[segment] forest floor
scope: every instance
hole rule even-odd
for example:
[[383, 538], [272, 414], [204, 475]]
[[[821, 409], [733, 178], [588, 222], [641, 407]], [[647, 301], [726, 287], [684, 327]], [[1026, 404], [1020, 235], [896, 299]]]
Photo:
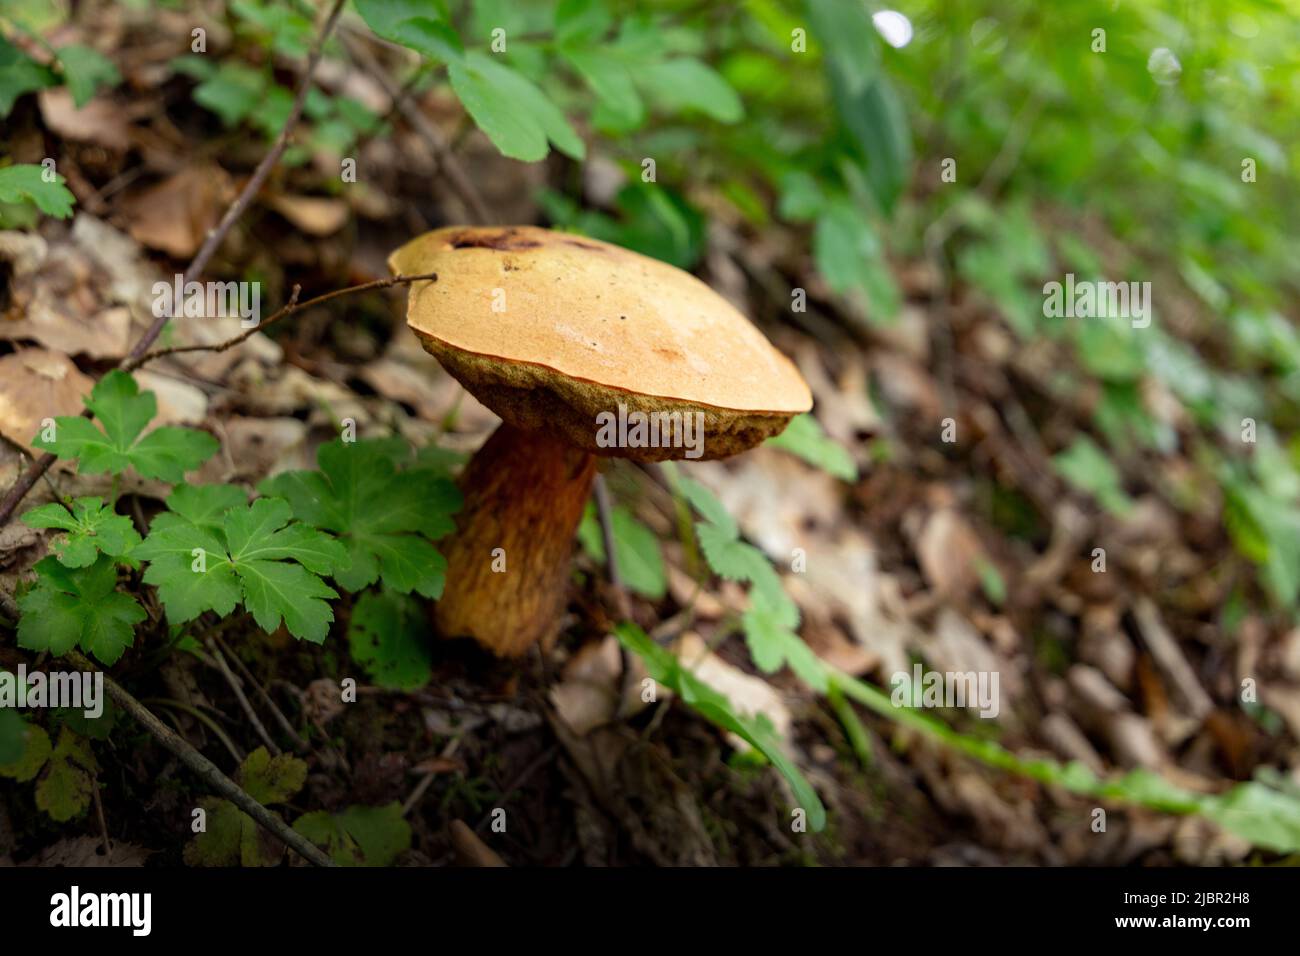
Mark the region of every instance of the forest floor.
[[[812, 270], [804, 239], [778, 225], [757, 236], [708, 195], [694, 196], [713, 216], [701, 277], [743, 309], [804, 372], [826, 434], [852, 452], [861, 475], [846, 483], [776, 448], [686, 468], [725, 503], [746, 537], [774, 557], [805, 549], [808, 571], [784, 578], [803, 615], [802, 637], [826, 660], [881, 687], [921, 658], [937, 670], [1000, 673], [1002, 710], [994, 721], [957, 708], [939, 716], [964, 733], [1107, 772], [1145, 766], [1195, 791], [1214, 792], [1264, 766], [1294, 766], [1300, 730], [1300, 635], [1248, 617], [1229, 641], [1217, 616], [1234, 581], [1220, 571], [1231, 546], [1213, 512], [1178, 509], [1138, 479], [1123, 520], [1064, 482], [1050, 460], [1094, 411], [1060, 404], [1051, 377], [1075, 359], [1053, 342], [1020, 346], [994, 309], [920, 260], [894, 263], [907, 302], [896, 324], [878, 329], [843, 315]], [[827, 804], [830, 823], [822, 834], [792, 834], [782, 778], [748, 759], [722, 732], [672, 701], [618, 710], [623, 662], [610, 632], [619, 603], [603, 566], [575, 547], [573, 584], [559, 640], [516, 663], [500, 663], [462, 642], [434, 642], [432, 679], [419, 691], [386, 691], [363, 678], [342, 641], [352, 606], [338, 603], [333, 635], [322, 647], [260, 631], [245, 614], [202, 629], [243, 666], [233, 680], [206, 651], [164, 654], [141, 641], [111, 672], [141, 701], [155, 701], [181, 735], [229, 774], [262, 743], [232, 686], [241, 686], [281, 747], [306, 759], [309, 775], [285, 812], [399, 803], [412, 834], [400, 865], [482, 862], [494, 853], [510, 865], [728, 864], [1218, 864], [1260, 859], [1258, 851], [1204, 819], [1112, 806], [1104, 833], [1093, 830], [1095, 802], [985, 767], [865, 710], [866, 744], [856, 746], [832, 706], [785, 672], [759, 681], [733, 625], [745, 595], [727, 582], [697, 582], [675, 537], [674, 503], [650, 471], [617, 461], [605, 473], [612, 491], [662, 540], [669, 586], [662, 600], [632, 597], [632, 618], [657, 639], [693, 656], [751, 708], [787, 728], [795, 757]], [[5, 124], [10, 156], [32, 164], [53, 153], [78, 200], [76, 218], [0, 238], [0, 363], [22, 355], [0, 379], [0, 488], [8, 488], [31, 460], [26, 442], [48, 414], [76, 414], [92, 378], [112, 365], [148, 327], [148, 290], [185, 266], [265, 150], [265, 144], [206, 124], [188, 102], [188, 84], [137, 34], [125, 37], [130, 107], [110, 97], [76, 117], [59, 89], [24, 99]], [[307, 311], [229, 351], [169, 355], [136, 375], [160, 400], [160, 423], [206, 428], [223, 444], [196, 479], [250, 487], [279, 470], [313, 467], [316, 449], [349, 417], [363, 437], [390, 434], [471, 453], [497, 421], [424, 353], [404, 325], [405, 288], [343, 298]], [[387, 252], [428, 228], [474, 218], [463, 192], [449, 188], [424, 136], [399, 121], [391, 134], [358, 145], [362, 183], [336, 195], [321, 185], [338, 171], [324, 155], [276, 172], [223, 244], [211, 274], [259, 275], [268, 309], [302, 285], [303, 298], [384, 277]], [[66, 825], [37, 810], [28, 787], [0, 784], [0, 862], [102, 862], [105, 835], [115, 864], [179, 865], [203, 783], [124, 715], [98, 743], [97, 809]], [[544, 222], [537, 189], [573, 183], [563, 161], [526, 166], [501, 158], [451, 103], [430, 93], [419, 104], [449, 139], [476, 195], [499, 223]], [[48, 549], [49, 535], [14, 521], [0, 529], [0, 590], [10, 596]], [[108, 492], [108, 476], [83, 476], [60, 462], [23, 504]], [[131, 476], [120, 486], [120, 512], [144, 520], [161, 510], [162, 485]], [[386, 113], [392, 98], [370, 77], [338, 62], [327, 77]], [[1236, 704], [1241, 674], [1257, 675], [1276, 727], [1247, 717]], [[239, 328], [225, 320], [176, 328], [173, 343], [224, 341]], [[589, 171], [582, 194], [597, 209], [610, 200], [610, 184]], [[0, 637], [0, 667], [43, 663]], [[792, 317], [787, 306], [791, 287], [809, 289], [811, 311]], [[278, 729], [261, 691], [298, 731], [302, 747]], [[346, 678], [360, 680], [356, 704], [337, 703]], [[164, 14], [155, 37], [183, 27]], [[493, 828], [493, 809], [507, 809], [505, 832]], [[24, 401], [40, 387], [45, 405]]]

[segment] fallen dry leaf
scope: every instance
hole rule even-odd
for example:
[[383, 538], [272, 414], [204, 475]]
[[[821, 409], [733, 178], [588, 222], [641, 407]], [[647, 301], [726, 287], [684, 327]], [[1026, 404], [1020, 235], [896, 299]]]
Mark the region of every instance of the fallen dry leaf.
[[297, 228], [310, 235], [320, 237], [329, 236], [341, 229], [348, 220], [350, 213], [348, 204], [340, 199], [279, 194], [267, 200], [267, 204]]
[[44, 419], [79, 414], [83, 408], [82, 398], [89, 393], [93, 383], [65, 354], [31, 347], [0, 358], [0, 434], [36, 455], [40, 453], [28, 443], [37, 434]]
[[125, 308], [105, 307], [98, 268], [72, 243], [64, 241], [48, 242], [39, 236], [15, 232], [0, 232], [0, 265], [8, 266], [8, 306], [0, 319], [0, 338], [12, 341], [32, 341], [69, 355], [85, 354], [94, 358], [120, 358], [129, 347], [130, 315]]
[[78, 109], [67, 86], [61, 86], [41, 90], [38, 95], [38, 102], [42, 117], [46, 125], [64, 139], [95, 144], [116, 152], [125, 152], [129, 146], [129, 127], [121, 106], [104, 97], [97, 97]]
[[579, 736], [584, 736], [593, 729], [612, 720], [617, 716], [622, 670], [621, 656], [617, 639], [611, 635], [601, 641], [588, 643], [578, 650], [566, 664], [561, 681], [552, 688], [550, 698], [558, 716]]
[[111, 854], [102, 853], [102, 842], [98, 837], [81, 836], [62, 839], [41, 851], [36, 857], [24, 864], [28, 866], [59, 867], [141, 867], [154, 851], [131, 843], [115, 841], [111, 845]]
[[943, 506], [929, 514], [919, 535], [916, 546], [918, 562], [930, 586], [941, 596], [950, 600], [961, 600], [969, 596], [979, 584], [978, 562], [987, 558], [976, 534], [957, 509]]
[[190, 166], [155, 185], [130, 195], [124, 202], [124, 209], [129, 221], [128, 232], [141, 244], [165, 252], [176, 259], [187, 259], [193, 256], [210, 230], [216, 226], [231, 188], [231, 178], [215, 163]]
[[[793, 723], [793, 717], [781, 694], [763, 678], [744, 672], [712, 652], [702, 638], [694, 632], [685, 632], [676, 642], [674, 650], [683, 667], [691, 672], [704, 683], [726, 696], [737, 713], [752, 717], [761, 714], [768, 718], [782, 740], [787, 740]], [[750, 744], [729, 733], [729, 741], [735, 750], [748, 750]]]

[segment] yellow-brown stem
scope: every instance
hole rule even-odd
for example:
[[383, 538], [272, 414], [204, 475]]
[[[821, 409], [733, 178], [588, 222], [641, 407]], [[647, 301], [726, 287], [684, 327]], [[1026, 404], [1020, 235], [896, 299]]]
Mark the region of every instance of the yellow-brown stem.
[[524, 431], [503, 423], [468, 463], [460, 481], [466, 504], [457, 519], [457, 531], [441, 546], [449, 564], [444, 594], [435, 607], [435, 621], [444, 637], [471, 636], [499, 657], [515, 657], [554, 633], [565, 602], [573, 541], [596, 471], [595, 457], [538, 431]]

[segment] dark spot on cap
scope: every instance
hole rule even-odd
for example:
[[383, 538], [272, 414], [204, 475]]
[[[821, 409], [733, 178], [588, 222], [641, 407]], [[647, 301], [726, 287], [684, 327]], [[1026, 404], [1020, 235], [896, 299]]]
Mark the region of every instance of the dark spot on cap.
[[516, 228], [495, 230], [484, 230], [460, 233], [450, 238], [450, 246], [455, 249], [474, 248], [484, 248], [502, 251], [508, 251], [537, 248], [541, 246], [540, 241], [522, 236]]

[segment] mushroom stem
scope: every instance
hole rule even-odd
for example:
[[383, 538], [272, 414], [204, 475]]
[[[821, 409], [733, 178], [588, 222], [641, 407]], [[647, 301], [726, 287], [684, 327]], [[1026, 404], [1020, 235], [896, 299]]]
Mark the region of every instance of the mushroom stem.
[[460, 479], [465, 505], [457, 520], [458, 529], [441, 547], [448, 563], [445, 591], [435, 607], [435, 621], [444, 637], [471, 636], [501, 658], [522, 655], [533, 643], [553, 637], [564, 605], [572, 543], [596, 474], [596, 458], [540, 431], [524, 431], [503, 423], [471, 459]]

